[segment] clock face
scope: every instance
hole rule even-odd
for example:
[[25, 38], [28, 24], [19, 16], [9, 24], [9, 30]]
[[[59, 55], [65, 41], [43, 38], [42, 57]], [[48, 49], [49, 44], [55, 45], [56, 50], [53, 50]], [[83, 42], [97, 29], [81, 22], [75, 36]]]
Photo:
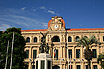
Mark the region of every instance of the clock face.
[[58, 25], [54, 25], [54, 28], [57, 29], [58, 27]]

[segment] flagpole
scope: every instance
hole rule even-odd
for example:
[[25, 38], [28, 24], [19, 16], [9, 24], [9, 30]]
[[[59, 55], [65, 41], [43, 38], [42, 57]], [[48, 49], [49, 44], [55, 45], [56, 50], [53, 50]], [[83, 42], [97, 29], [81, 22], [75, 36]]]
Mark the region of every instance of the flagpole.
[[61, 29], [60, 31], [60, 69], [61, 69]]
[[68, 31], [67, 33], [67, 53], [68, 59], [67, 57], [68, 63], [68, 69], [69, 69], [69, 59], [68, 48]]
[[13, 33], [12, 44], [11, 55], [11, 57], [10, 68], [11, 69], [12, 65], [12, 60], [13, 50], [14, 38], [14, 31]]
[[5, 68], [3, 69], [6, 69], [7, 65], [8, 53], [9, 43], [9, 39], [8, 41], [7, 48], [7, 52], [6, 59]]

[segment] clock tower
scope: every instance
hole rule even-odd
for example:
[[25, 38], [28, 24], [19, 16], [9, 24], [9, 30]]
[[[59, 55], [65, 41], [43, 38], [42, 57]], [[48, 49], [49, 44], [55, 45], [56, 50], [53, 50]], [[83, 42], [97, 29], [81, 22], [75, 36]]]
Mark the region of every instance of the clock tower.
[[65, 30], [65, 23], [62, 17], [54, 16], [56, 17], [52, 17], [52, 18], [48, 23], [48, 30], [55, 31], [61, 30]]

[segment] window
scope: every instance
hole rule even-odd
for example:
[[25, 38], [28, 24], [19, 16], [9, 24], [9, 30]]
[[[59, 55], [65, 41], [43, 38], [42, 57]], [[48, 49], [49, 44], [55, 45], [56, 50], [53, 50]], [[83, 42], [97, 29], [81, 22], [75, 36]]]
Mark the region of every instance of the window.
[[69, 69], [73, 69], [73, 66], [71, 65], [69, 65]]
[[45, 61], [43, 60], [41, 60], [41, 69], [45, 69]]
[[34, 37], [34, 42], [37, 42], [37, 37]]
[[38, 61], [36, 61], [36, 69], [38, 69]]
[[85, 36], [83, 37], [87, 38], [89, 37]]
[[46, 68], [51, 69], [51, 61], [48, 61], [47, 64], [48, 67]]
[[68, 54], [69, 58], [71, 57], [72, 59], [72, 49], [69, 49], [68, 52], [69, 56]]
[[103, 42], [104, 40], [104, 35], [103, 37]]
[[26, 58], [29, 58], [29, 50], [26, 50]]
[[59, 36], [55, 36], [52, 38], [52, 42], [60, 42]]
[[26, 42], [30, 42], [30, 38], [28, 36], [26, 39]]
[[33, 58], [36, 58], [37, 54], [37, 50], [33, 50]]
[[85, 69], [88, 69], [88, 65], [87, 66], [86, 64]]
[[76, 58], [80, 58], [80, 49], [76, 49]]
[[77, 65], [77, 69], [81, 69], [80, 65]]
[[77, 43], [80, 38], [79, 36], [76, 36], [76, 41]]
[[70, 35], [68, 38], [68, 42], [72, 42], [72, 39]]
[[93, 69], [97, 69], [97, 65], [93, 65]]
[[35, 69], [35, 65], [32, 65], [32, 69]]
[[93, 58], [97, 58], [97, 54], [96, 49], [91, 50], [93, 51]]
[[55, 57], [58, 61], [58, 50], [55, 49], [54, 52], [54, 59]]

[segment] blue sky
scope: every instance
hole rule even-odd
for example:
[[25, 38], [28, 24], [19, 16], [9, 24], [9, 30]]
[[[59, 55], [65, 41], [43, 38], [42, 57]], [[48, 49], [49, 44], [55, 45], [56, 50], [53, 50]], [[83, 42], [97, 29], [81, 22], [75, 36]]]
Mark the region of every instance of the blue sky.
[[2, 30], [2, 31], [8, 28], [13, 27], [21, 28], [22, 30], [33, 29], [47, 29], [48, 21], [52, 18], [50, 17], [57, 16], [62, 16], [65, 21], [66, 28], [104, 28], [104, 0], [0, 0], [0, 30]]

